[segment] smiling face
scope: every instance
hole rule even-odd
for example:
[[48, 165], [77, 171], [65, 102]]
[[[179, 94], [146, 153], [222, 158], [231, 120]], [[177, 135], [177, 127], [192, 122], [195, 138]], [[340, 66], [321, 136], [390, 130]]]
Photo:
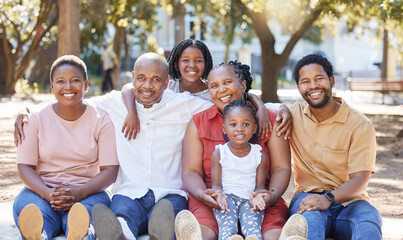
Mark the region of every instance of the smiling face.
[[241, 81], [234, 71], [232, 67], [226, 66], [222, 66], [217, 68], [216, 68], [211, 71], [208, 77], [208, 87], [211, 98], [215, 106], [222, 112], [225, 106], [234, 100], [241, 99], [246, 88], [246, 81]]
[[334, 77], [332, 76], [329, 77], [321, 65], [314, 63], [303, 66], [299, 71], [299, 75], [298, 88], [301, 95], [307, 102], [312, 108], [322, 108], [326, 106], [332, 96], [332, 88], [334, 85]]
[[137, 102], [144, 105], [145, 108], [150, 108], [154, 103], [158, 103], [161, 99], [164, 91], [166, 87], [168, 79], [168, 68], [166, 62], [164, 63], [161, 61], [166, 61], [153, 55], [148, 55], [138, 59], [134, 67], [133, 76], [133, 91]]
[[196, 47], [190, 46], [185, 49], [180, 55], [178, 61], [177, 65], [178, 64], [177, 68], [178, 68], [183, 81], [195, 82], [200, 80], [201, 79], [205, 69], [205, 60], [203, 55], [201, 51]]
[[52, 91], [56, 98], [59, 104], [64, 105], [68, 105], [72, 106], [77, 104], [81, 104], [83, 99], [84, 93], [88, 87], [88, 80], [84, 76], [82, 72], [76, 67], [69, 64], [63, 64], [54, 69], [51, 81], [51, 85]]
[[248, 143], [248, 142], [256, 132], [257, 128], [257, 125], [253, 116], [250, 110], [249, 110], [244, 107], [232, 107], [226, 115], [223, 126], [223, 131], [227, 136], [232, 144], [240, 145], [244, 145]]

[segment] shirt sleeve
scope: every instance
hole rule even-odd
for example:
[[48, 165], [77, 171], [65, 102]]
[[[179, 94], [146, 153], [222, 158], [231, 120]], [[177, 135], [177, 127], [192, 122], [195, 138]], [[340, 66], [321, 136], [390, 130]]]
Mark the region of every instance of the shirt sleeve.
[[279, 109], [281, 105], [281, 103], [273, 103], [269, 102], [264, 104], [266, 108], [267, 108], [274, 111], [278, 112]]
[[375, 129], [371, 122], [366, 122], [356, 130], [353, 135], [352, 140], [349, 151], [348, 158], [348, 174], [350, 174], [362, 171], [370, 171], [375, 174], [376, 149], [376, 134]]
[[192, 116], [195, 114], [205, 110], [209, 108], [213, 105], [213, 103], [209, 101], [207, 101], [198, 97], [193, 97], [195, 96], [190, 95], [190, 93], [181, 93], [183, 94], [187, 94], [189, 95], [189, 99], [187, 102], [187, 107]]
[[120, 95], [120, 92], [114, 91], [111, 92], [101, 96], [92, 97], [88, 99], [86, 99], [86, 103], [87, 102], [94, 105], [99, 108], [108, 113], [110, 113], [110, 112], [113, 107], [113, 98], [117, 97], [114, 95]]
[[117, 155], [116, 146], [116, 142], [114, 130], [114, 127], [110, 118], [109, 115], [105, 114], [102, 119], [100, 126], [98, 142], [98, 156], [99, 164], [100, 166], [115, 165], [119, 165]]
[[28, 123], [25, 124], [24, 127], [25, 140], [17, 147], [17, 164], [25, 164], [32, 165], [36, 166], [38, 162], [39, 158], [39, 142], [38, 138], [39, 128], [38, 115], [35, 113], [31, 113], [28, 118]]

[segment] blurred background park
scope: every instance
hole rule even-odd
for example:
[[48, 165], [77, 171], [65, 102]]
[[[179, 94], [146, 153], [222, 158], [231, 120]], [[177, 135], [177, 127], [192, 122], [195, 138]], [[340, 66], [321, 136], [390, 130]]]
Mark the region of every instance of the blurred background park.
[[[324, 55], [333, 63], [340, 90], [369, 90], [377, 92], [391, 92], [392, 95], [402, 90], [403, 25], [402, 20], [402, 12], [403, 4], [401, 0], [285, 0], [281, 1], [269, 0], [215, 0], [211, 1], [197, 0], [57, 0], [20, 0], [16, 1], [0, 0], [0, 94], [12, 94], [16, 92], [49, 92], [49, 69], [51, 64], [58, 56], [69, 54], [80, 56], [87, 63], [91, 87], [90, 93], [99, 94], [102, 77], [101, 56], [103, 43], [107, 43], [117, 55], [116, 66], [113, 71], [114, 88], [119, 89], [122, 84], [130, 80], [130, 72], [135, 60], [141, 53], [152, 51], [167, 56], [176, 42], [186, 38], [191, 38], [204, 41], [212, 53], [214, 65], [236, 59], [252, 66], [256, 89], [261, 89], [263, 102], [278, 101], [277, 89], [293, 84], [291, 73], [296, 61], [308, 53], [318, 53]], [[392, 97], [391, 103], [399, 103], [400, 97]]]
[[[250, 65], [255, 81], [252, 90], [266, 102], [292, 102], [300, 98], [292, 76], [292, 69], [300, 58], [310, 53], [317, 53], [327, 57], [334, 66], [336, 81], [334, 94], [344, 97], [348, 103], [366, 114], [374, 124], [377, 132], [378, 151], [376, 169], [368, 188], [373, 203], [380, 211], [384, 219], [384, 239], [403, 239], [403, 118], [403, 2], [398, 0], [210, 0], [49, 0], [0, 0], [0, 213], [0, 239], [15, 239], [17, 230], [12, 221], [11, 210], [12, 201], [23, 187], [15, 165], [16, 150], [13, 140], [13, 125], [16, 114], [22, 107], [51, 99], [49, 83], [49, 70], [52, 63], [59, 55], [71, 54], [81, 57], [87, 65], [90, 83], [89, 95], [101, 95], [102, 70], [101, 55], [103, 51], [102, 44], [106, 43], [117, 55], [112, 75], [115, 89], [119, 89], [123, 84], [131, 81], [131, 71], [136, 58], [143, 53], [151, 51], [167, 57], [176, 42], [188, 38], [203, 40], [210, 50], [215, 65], [235, 59]], [[285, 198], [289, 201], [293, 188], [292, 180]]]

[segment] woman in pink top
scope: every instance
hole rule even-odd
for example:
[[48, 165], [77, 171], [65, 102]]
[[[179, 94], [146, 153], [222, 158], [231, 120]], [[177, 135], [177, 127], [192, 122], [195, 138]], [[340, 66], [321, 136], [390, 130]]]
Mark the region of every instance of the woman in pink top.
[[52, 92], [56, 96], [56, 101], [47, 105], [38, 111], [30, 114], [29, 119], [24, 128], [26, 138], [17, 148], [17, 162], [19, 174], [26, 186], [20, 193], [15, 200], [13, 208], [14, 220], [25, 239], [52, 239], [62, 231], [66, 233], [68, 239], [81, 239], [88, 234], [88, 239], [95, 238], [90, 221], [89, 213], [95, 204], [102, 203], [108, 206], [111, 200], [105, 189], [116, 180], [118, 165], [113, 124], [107, 114], [101, 110], [83, 101], [84, 92], [88, 89], [87, 69], [85, 63], [77, 57], [70, 55], [59, 57], [52, 65], [50, 72], [50, 80]]

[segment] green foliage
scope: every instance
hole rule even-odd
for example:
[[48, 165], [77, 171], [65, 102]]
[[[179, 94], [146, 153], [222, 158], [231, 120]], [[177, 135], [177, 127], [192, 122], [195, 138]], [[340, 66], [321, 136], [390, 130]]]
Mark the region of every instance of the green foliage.
[[35, 93], [35, 94], [39, 93], [39, 87], [38, 83], [34, 82], [33, 84], [29, 84], [28, 80], [22, 78], [22, 79], [17, 80], [16, 84], [15, 85], [15, 92], [17, 93], [21, 93], [27, 95], [31, 95], [29, 94]]
[[38, 49], [48, 44], [56, 39], [56, 33], [57, 29], [55, 26], [58, 16], [57, 5], [57, 0], [22, 0], [16, 1], [4, 0], [0, 0], [0, 30], [1, 42], [0, 46], [1, 50], [4, 54], [4, 58], [1, 63], [5, 65], [6, 72], [0, 75], [0, 93], [11, 93], [15, 91], [14, 86], [17, 80], [23, 77], [30, 62]]

